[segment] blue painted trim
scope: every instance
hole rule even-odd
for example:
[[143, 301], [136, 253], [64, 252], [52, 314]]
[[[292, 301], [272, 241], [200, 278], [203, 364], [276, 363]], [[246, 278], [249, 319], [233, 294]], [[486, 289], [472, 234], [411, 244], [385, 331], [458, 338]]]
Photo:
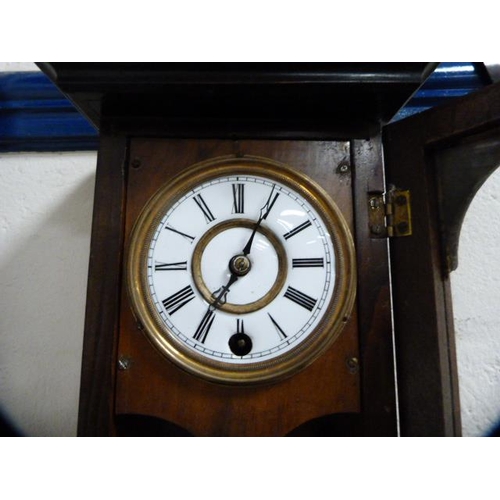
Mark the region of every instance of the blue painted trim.
[[73, 105], [43, 73], [35, 72], [22, 72], [20, 73], [0, 73], [0, 152], [35, 151], [69, 151], [96, 150], [98, 146], [98, 133], [92, 125], [83, 117]]
[[[98, 133], [49, 79], [46, 75], [40, 72], [23, 72], [21, 73], [0, 73], [0, 152], [31, 151], [61, 151], [96, 150], [98, 146]], [[396, 121], [440, 104], [456, 97], [465, 95], [484, 86], [483, 82], [475, 66], [471, 63], [441, 63], [422, 87], [392, 121]]]
[[393, 122], [431, 108], [444, 103], [454, 98], [464, 96], [485, 86], [484, 82], [476, 67], [473, 63], [448, 63], [440, 63], [424, 84], [408, 102], [396, 115], [393, 119]]

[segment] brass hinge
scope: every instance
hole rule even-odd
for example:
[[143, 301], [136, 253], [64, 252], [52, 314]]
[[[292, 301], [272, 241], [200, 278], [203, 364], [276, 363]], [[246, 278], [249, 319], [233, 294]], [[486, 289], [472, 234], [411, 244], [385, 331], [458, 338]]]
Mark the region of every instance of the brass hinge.
[[368, 204], [370, 233], [373, 238], [381, 238], [410, 236], [412, 232], [411, 207], [410, 191], [399, 189], [394, 186], [390, 186], [389, 190], [385, 193], [377, 192], [371, 192], [368, 196]]

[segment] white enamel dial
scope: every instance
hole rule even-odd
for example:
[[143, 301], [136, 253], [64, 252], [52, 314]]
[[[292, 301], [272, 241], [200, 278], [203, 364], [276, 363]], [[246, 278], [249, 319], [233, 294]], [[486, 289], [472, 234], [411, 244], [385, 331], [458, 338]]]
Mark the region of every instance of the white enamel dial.
[[[184, 189], [174, 193], [150, 219], [146, 238], [139, 238], [141, 296], [148, 312], [147, 325], [151, 316], [155, 331], [153, 341], [171, 358], [189, 370], [210, 378], [224, 381], [264, 379], [269, 367], [293, 365], [294, 353], [313, 351], [316, 356], [329, 342], [323, 327], [326, 321], [330, 329], [334, 305], [338, 307], [339, 273], [346, 267], [339, 264], [339, 249], [331, 220], [314, 198], [281, 175], [265, 175], [267, 169], [241, 168], [218, 169], [217, 174], [201, 177], [198, 181], [183, 183]], [[309, 353], [300, 361], [300, 365], [308, 364], [313, 356]], [[322, 338], [320, 347], [315, 345], [319, 330]], [[139, 320], [143, 310], [139, 306]]]

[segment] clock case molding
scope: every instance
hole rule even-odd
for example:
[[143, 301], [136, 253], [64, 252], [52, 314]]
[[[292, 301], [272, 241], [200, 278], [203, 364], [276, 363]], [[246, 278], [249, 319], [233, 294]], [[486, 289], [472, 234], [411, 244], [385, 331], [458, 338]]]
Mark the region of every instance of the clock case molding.
[[[263, 143], [263, 150], [300, 144], [312, 147], [347, 142], [349, 153], [331, 174], [336, 183], [346, 183], [352, 194], [352, 218], [358, 266], [357, 316], [358, 355], [345, 361], [359, 379], [359, 411], [330, 420], [319, 419], [306, 425], [295, 435], [360, 435], [447, 436], [460, 435], [460, 414], [449, 274], [457, 265], [457, 245], [461, 222], [474, 193], [500, 162], [500, 87], [495, 84], [468, 96], [395, 123], [387, 124], [437, 66], [432, 63], [216, 64], [82, 63], [38, 63], [39, 67], [100, 131], [83, 356], [78, 435], [120, 435], [119, 421], [115, 413], [117, 372], [127, 369], [128, 360], [119, 357], [118, 344], [121, 307], [128, 179], [140, 171], [141, 159], [131, 154], [135, 138], [196, 144], [207, 154], [217, 150], [224, 141], [237, 154], [248, 144]], [[370, 226], [370, 196], [386, 193], [390, 184], [411, 192], [412, 236], [389, 239], [377, 237]], [[153, 435], [167, 432], [162, 422], [142, 416], [145, 425]], [[141, 420], [138, 416], [123, 433], [139, 433]], [[183, 431], [171, 426], [168, 433], [182, 435]]]

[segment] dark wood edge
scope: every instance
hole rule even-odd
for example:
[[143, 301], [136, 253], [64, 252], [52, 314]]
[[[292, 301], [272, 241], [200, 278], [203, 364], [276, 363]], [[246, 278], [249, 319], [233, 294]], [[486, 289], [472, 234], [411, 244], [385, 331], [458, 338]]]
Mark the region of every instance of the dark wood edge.
[[104, 133], [101, 137], [97, 166], [87, 297], [82, 364], [78, 432], [78, 436], [106, 436], [114, 434], [113, 416], [117, 334], [118, 328], [124, 218], [125, 186], [125, 163], [127, 151], [127, 142], [125, 136], [111, 136]]
[[236, 117], [222, 118], [218, 116], [198, 120], [157, 116], [113, 116], [113, 130], [118, 134], [133, 130], [140, 129], [142, 137], [157, 138], [185, 139], [256, 140], [333, 141], [341, 141], [356, 138], [365, 138], [379, 131], [380, 125], [377, 120], [361, 116], [355, 121], [344, 121], [327, 116], [322, 118], [315, 115], [306, 119], [297, 115], [292, 117], [274, 117], [270, 119], [250, 120], [246, 118]]
[[358, 298], [361, 378], [361, 398], [364, 434], [368, 436], [397, 436], [397, 417], [393, 343], [392, 332], [388, 250], [387, 240], [371, 238], [369, 233], [368, 192], [384, 192], [381, 139], [378, 135], [371, 140], [361, 141], [353, 141], [351, 149], [354, 170], [353, 183], [355, 206], [355, 219], [358, 274]]
[[426, 149], [427, 118], [424, 113], [410, 119], [405, 123], [401, 122], [384, 130], [384, 142], [387, 182], [403, 189], [411, 189], [413, 225], [413, 236], [391, 239], [390, 245], [397, 374], [400, 418], [400, 431], [402, 436], [454, 436], [460, 434], [460, 405], [458, 395], [458, 377], [457, 373], [449, 279], [442, 269], [440, 227], [436, 177], [432, 159]]
[[[452, 100], [444, 105], [432, 109], [404, 120], [406, 127], [411, 129], [421, 122], [421, 143], [424, 148], [441, 147], [458, 139], [478, 133], [500, 125], [500, 82], [488, 86], [471, 94]], [[392, 128], [391, 124], [388, 128]]]

